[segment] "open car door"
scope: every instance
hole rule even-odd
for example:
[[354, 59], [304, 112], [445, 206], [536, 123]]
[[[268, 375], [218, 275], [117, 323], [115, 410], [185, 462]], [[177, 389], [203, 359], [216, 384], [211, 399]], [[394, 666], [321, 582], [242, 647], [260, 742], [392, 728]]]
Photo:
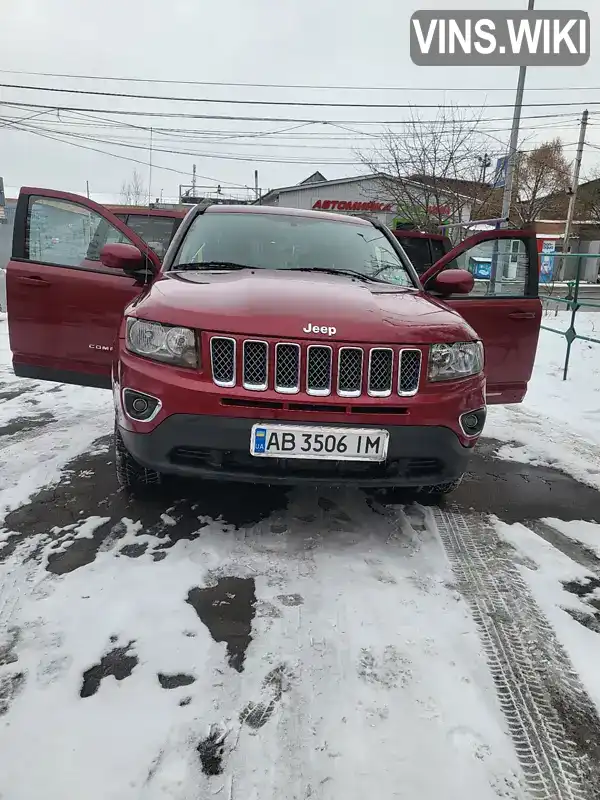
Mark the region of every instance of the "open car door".
[[542, 313], [542, 305], [538, 295], [539, 275], [535, 234], [528, 231], [502, 229], [477, 234], [468, 238], [440, 259], [420, 277], [425, 290], [431, 285], [432, 279], [445, 269], [466, 269], [474, 275], [475, 286], [468, 295], [452, 295], [443, 298], [444, 302], [460, 313], [482, 339], [485, 349], [485, 370], [487, 382], [487, 403], [492, 404], [520, 403], [525, 396], [533, 368], [539, 335]]
[[146, 257], [148, 265], [154, 273], [160, 268], [160, 259], [140, 237], [106, 208], [84, 197], [64, 192], [34, 188], [23, 188], [20, 193], [15, 216], [12, 257], [7, 267], [7, 297], [9, 332], [15, 374], [24, 377], [110, 388], [112, 363], [123, 310], [142, 290], [142, 284], [121, 271], [104, 266], [99, 259], [103, 245], [122, 242], [135, 245]]

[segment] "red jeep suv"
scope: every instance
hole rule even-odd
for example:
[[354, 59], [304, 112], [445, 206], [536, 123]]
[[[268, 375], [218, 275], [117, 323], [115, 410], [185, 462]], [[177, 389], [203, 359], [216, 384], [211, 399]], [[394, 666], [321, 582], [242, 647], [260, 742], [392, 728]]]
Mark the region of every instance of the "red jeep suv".
[[[111, 388], [114, 392], [116, 467], [121, 484], [131, 489], [158, 483], [164, 474], [267, 483], [316, 483], [414, 487], [442, 494], [453, 489], [460, 479], [484, 425], [487, 403], [521, 402], [531, 375], [541, 320], [535, 240], [526, 232], [501, 230], [473, 236], [444, 256], [419, 278], [401, 245], [388, 229], [373, 221], [339, 214], [274, 207], [213, 205], [192, 207], [178, 229], [161, 264], [155, 252], [135, 232], [105, 208], [75, 194], [28, 188], [21, 191], [15, 222], [13, 253], [7, 272], [10, 341], [16, 375]], [[469, 268], [471, 254], [494, 261], [490, 280], [475, 282]], [[60, 244], [48, 245], [47, 231], [55, 232]]]

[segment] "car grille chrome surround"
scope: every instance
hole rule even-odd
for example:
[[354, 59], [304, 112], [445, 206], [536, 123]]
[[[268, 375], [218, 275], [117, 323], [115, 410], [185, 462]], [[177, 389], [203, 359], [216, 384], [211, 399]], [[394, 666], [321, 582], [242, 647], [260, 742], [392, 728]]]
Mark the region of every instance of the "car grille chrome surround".
[[369, 354], [368, 375], [368, 394], [373, 397], [387, 397], [391, 395], [392, 389], [393, 372], [394, 352], [392, 348], [386, 348], [380, 347], [371, 349]]
[[248, 339], [243, 342], [243, 388], [253, 391], [263, 391], [267, 389], [268, 385], [268, 342], [261, 340], [254, 340]]
[[357, 398], [366, 395], [373, 398], [387, 398], [391, 396], [410, 397], [418, 394], [426, 352], [420, 347], [343, 345], [315, 344], [214, 335], [209, 335], [210, 359], [213, 384], [223, 388], [232, 388], [239, 385], [246, 390], [256, 392], [271, 389], [280, 394], [294, 395], [303, 391], [313, 397], [326, 397], [332, 395], [344, 398]]
[[211, 367], [213, 380], [215, 384], [221, 387], [228, 388], [235, 386], [236, 382], [236, 339], [229, 337], [223, 337], [213, 336], [210, 342]]
[[360, 396], [362, 392], [364, 353], [363, 349], [359, 347], [341, 347], [338, 352], [338, 363], [337, 394], [342, 397], [352, 398]]
[[328, 396], [331, 392], [332, 376], [333, 354], [333, 350], [331, 346], [321, 345], [309, 345], [307, 349], [306, 370], [306, 390], [308, 395], [315, 396]]
[[418, 391], [421, 372], [422, 360], [422, 353], [420, 349], [407, 348], [400, 350], [399, 357], [398, 384], [398, 395], [405, 397], [414, 396]]
[[295, 343], [280, 342], [275, 345], [275, 391], [284, 394], [297, 394], [300, 390], [300, 345]]

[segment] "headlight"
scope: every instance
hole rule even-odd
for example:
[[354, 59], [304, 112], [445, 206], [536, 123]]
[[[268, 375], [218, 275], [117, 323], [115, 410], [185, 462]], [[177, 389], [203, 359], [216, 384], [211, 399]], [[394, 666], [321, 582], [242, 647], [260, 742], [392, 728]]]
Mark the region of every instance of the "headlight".
[[198, 367], [199, 361], [195, 332], [189, 328], [164, 325], [160, 323], [134, 318], [127, 318], [127, 349], [134, 353], [147, 358], [180, 366], [189, 367]]
[[479, 373], [483, 370], [484, 357], [483, 344], [479, 342], [469, 342], [465, 343], [443, 344], [435, 344], [430, 347], [428, 371], [428, 377], [430, 381], [454, 380], [474, 375]]

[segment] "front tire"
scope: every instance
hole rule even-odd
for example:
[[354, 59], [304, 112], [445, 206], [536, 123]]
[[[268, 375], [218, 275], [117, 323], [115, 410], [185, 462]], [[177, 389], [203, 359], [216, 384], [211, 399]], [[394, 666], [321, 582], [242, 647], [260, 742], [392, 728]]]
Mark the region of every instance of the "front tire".
[[137, 462], [126, 448], [117, 424], [115, 423], [114, 441], [116, 474], [118, 482], [121, 488], [132, 493], [147, 493], [151, 487], [159, 486], [162, 482], [162, 475], [155, 470], [147, 468]]

